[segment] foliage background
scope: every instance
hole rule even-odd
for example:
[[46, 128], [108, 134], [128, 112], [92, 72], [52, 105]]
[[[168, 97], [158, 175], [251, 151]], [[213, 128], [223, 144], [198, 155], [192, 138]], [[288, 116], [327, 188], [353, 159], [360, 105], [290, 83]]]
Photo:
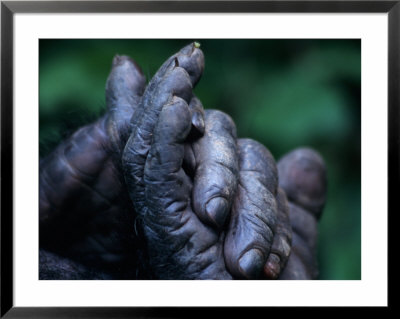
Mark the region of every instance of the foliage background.
[[[221, 40], [195, 39], [200, 42], [206, 61], [206, 67], [202, 78], [195, 90], [205, 107], [220, 109], [231, 115], [237, 126], [238, 136], [256, 139], [268, 147], [277, 159], [290, 150], [299, 146], [310, 146], [319, 151], [326, 161], [328, 170], [328, 197], [327, 204], [319, 225], [319, 247], [320, 279], [361, 279], [361, 40]], [[129, 55], [137, 61], [149, 80], [165, 59], [193, 40], [58, 40], [42, 39], [39, 43], [39, 104], [39, 124], [40, 156], [45, 156], [59, 141], [72, 133], [77, 127], [94, 120], [105, 111], [104, 89], [113, 56], [117, 54]]]

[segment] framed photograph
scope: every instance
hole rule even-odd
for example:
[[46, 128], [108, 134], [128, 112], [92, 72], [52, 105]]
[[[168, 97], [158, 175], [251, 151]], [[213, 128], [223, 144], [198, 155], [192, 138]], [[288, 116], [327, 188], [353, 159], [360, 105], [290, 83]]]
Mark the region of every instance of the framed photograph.
[[[250, 308], [268, 312], [267, 307], [389, 307], [389, 213], [399, 206], [393, 201], [399, 175], [399, 53], [400, 3], [396, 1], [11, 1], [1, 2], [1, 316], [13, 317], [176, 317], [211, 311], [221, 315], [230, 306], [245, 314]], [[254, 145], [262, 145], [273, 163], [264, 183], [259, 176], [252, 180], [259, 164], [246, 170]], [[159, 100], [180, 110], [172, 125], [162, 124], [164, 113], [150, 127], [151, 109]], [[185, 220], [188, 210], [196, 216], [182, 224], [197, 230], [186, 240], [181, 239], [180, 226], [165, 224], [158, 233], [155, 227], [169, 215]], [[264, 259], [255, 272], [256, 257], [242, 264], [248, 246], [235, 242], [241, 228]], [[184, 142], [160, 142], [175, 132], [167, 130], [184, 120], [187, 108], [191, 118]], [[268, 217], [246, 223], [252, 211], [258, 216], [260, 194], [273, 188]], [[200, 188], [210, 185], [222, 193], [205, 199], [222, 196], [216, 207], [202, 206]], [[162, 174], [175, 159], [188, 182], [172, 182], [175, 173]], [[148, 147], [142, 173], [130, 161]], [[287, 158], [296, 157], [302, 171], [288, 170]], [[186, 191], [182, 183], [190, 189], [185, 210], [177, 207]], [[212, 132], [213, 116], [226, 123]], [[229, 174], [240, 180], [238, 190], [229, 184]], [[234, 147], [221, 151], [228, 136], [232, 137]], [[206, 169], [213, 158], [224, 169]], [[304, 163], [306, 154], [315, 161], [312, 167]], [[218, 175], [229, 171], [218, 187]], [[251, 280], [185, 280], [181, 279], [247, 279]], [[211, 247], [206, 240], [218, 233]], [[160, 198], [169, 198], [174, 204], [165, 204]], [[169, 70], [184, 70], [181, 77]], [[223, 218], [212, 211], [227, 211]], [[306, 216], [296, 219], [295, 210]], [[140, 200], [142, 183], [146, 195]], [[211, 258], [213, 267], [202, 263]], [[259, 236], [261, 229], [272, 234]], [[146, 140], [144, 132], [154, 130]], [[278, 196], [280, 188], [287, 199]], [[221, 137], [211, 136], [225, 130]]]

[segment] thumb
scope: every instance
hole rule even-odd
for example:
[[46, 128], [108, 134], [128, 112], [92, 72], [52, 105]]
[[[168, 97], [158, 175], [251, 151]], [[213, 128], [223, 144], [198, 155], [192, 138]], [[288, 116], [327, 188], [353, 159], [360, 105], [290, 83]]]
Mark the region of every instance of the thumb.
[[122, 56], [116, 55], [113, 59], [112, 64], [112, 68], [106, 83], [106, 102], [109, 109], [117, 108], [118, 109], [128, 107], [135, 108], [145, 89], [146, 79], [140, 67], [134, 60], [127, 56]]
[[106, 122], [106, 128], [111, 141], [117, 152], [121, 151], [128, 138], [130, 130], [129, 125], [130, 120], [135, 109], [137, 109], [139, 102], [145, 88], [146, 79], [142, 71], [135, 61], [128, 57], [116, 55], [113, 60], [112, 64], [112, 68], [106, 83], [106, 102], [108, 110]]

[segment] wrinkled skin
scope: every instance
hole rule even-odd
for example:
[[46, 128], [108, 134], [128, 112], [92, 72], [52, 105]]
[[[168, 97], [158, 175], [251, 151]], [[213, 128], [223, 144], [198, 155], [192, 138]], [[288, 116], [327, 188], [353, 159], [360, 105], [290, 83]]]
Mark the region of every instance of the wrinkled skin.
[[106, 86], [107, 113], [96, 122], [81, 128], [69, 138], [61, 143], [49, 156], [40, 161], [39, 183], [40, 187], [39, 202], [40, 246], [68, 258], [72, 258], [89, 267], [94, 267], [111, 274], [117, 278], [129, 278], [136, 275], [137, 259], [133, 252], [137, 242], [134, 231], [133, 207], [127, 195], [124, 179], [120, 173], [120, 153], [129, 133], [129, 120], [137, 106], [145, 87], [145, 79], [139, 67], [129, 58], [116, 56], [113, 61], [112, 68]]
[[326, 189], [327, 185], [325, 164], [321, 156], [313, 150], [308, 148], [299, 148], [285, 155], [278, 163], [278, 169], [280, 180], [280, 185], [285, 191], [289, 200], [289, 214], [293, 232], [291, 255], [280, 279], [316, 279], [318, 276], [317, 253], [317, 225], [318, 221], [321, 216], [326, 200]]
[[[306, 248], [295, 254], [296, 260], [289, 256], [292, 236], [285, 193], [278, 185], [277, 169], [272, 155], [260, 144], [251, 140], [237, 140], [235, 126], [230, 117], [220, 111], [204, 111], [199, 100], [193, 95], [192, 88], [198, 81], [204, 68], [203, 53], [192, 44], [167, 60], [144, 90], [144, 78], [136, 63], [125, 57], [116, 57], [107, 83], [106, 94], [109, 112], [97, 122], [80, 130], [41, 163], [40, 230], [41, 246], [64, 256], [57, 262], [64, 269], [75, 269], [66, 274], [64, 279], [164, 278], [169, 279], [196, 279], [267, 278], [276, 279], [283, 270], [282, 279], [314, 279], [316, 271], [302, 272], [298, 269], [316, 270], [315, 256], [309, 253], [315, 250], [316, 236], [309, 236], [309, 241], [298, 242], [296, 235], [298, 231], [294, 226], [294, 243]], [[40, 257], [47, 266], [42, 278], [56, 279], [57, 256], [43, 250]], [[305, 231], [306, 235], [316, 233], [316, 222]], [[297, 182], [290, 174], [282, 188]], [[301, 220], [296, 224], [301, 233], [304, 228]], [[290, 160], [283, 170], [290, 168]], [[129, 191], [132, 202], [126, 197]], [[130, 137], [123, 152], [130, 131]], [[284, 267], [289, 257], [288, 267]]]

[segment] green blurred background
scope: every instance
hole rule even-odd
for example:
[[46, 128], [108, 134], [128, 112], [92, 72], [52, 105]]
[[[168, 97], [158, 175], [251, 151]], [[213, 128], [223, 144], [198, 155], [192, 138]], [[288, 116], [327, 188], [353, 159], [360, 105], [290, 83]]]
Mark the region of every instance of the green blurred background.
[[[237, 126], [238, 136], [256, 139], [268, 147], [277, 159], [297, 146], [310, 146], [319, 151], [326, 161], [328, 170], [328, 195], [327, 204], [319, 226], [319, 249], [320, 279], [361, 279], [361, 40], [246, 40], [194, 39], [200, 42], [206, 61], [204, 74], [195, 91], [205, 108], [218, 108], [231, 115]], [[39, 41], [40, 53], [39, 81], [40, 85], [40, 156], [45, 156], [60, 140], [73, 132], [76, 128], [97, 118], [105, 109], [104, 89], [113, 56], [117, 54], [129, 55], [137, 61], [149, 80], [165, 59], [193, 40], [57, 40], [43, 39]]]

